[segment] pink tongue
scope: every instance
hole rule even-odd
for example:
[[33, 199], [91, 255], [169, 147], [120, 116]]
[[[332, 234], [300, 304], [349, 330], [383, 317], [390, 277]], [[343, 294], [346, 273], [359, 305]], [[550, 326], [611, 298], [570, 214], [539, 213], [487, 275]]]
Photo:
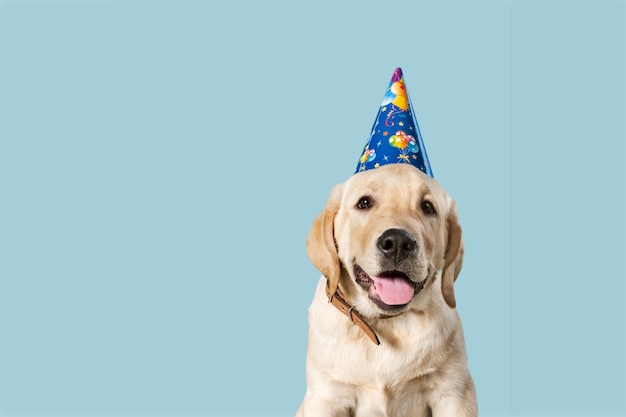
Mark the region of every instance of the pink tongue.
[[411, 301], [414, 294], [414, 287], [405, 278], [397, 277], [392, 278], [384, 277], [372, 277], [374, 284], [374, 289], [375, 291], [383, 302], [388, 305], [404, 305]]

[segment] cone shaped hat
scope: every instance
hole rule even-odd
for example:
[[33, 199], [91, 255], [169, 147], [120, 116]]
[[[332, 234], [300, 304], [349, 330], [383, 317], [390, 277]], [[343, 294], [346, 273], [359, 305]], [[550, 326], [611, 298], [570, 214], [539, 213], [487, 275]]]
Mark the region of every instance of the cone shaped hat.
[[433, 176], [427, 154], [422, 139], [418, 124], [413, 111], [401, 68], [396, 68], [394, 72], [377, 115], [369, 137], [357, 165], [355, 173], [376, 168], [391, 163], [405, 163], [413, 165], [429, 176]]

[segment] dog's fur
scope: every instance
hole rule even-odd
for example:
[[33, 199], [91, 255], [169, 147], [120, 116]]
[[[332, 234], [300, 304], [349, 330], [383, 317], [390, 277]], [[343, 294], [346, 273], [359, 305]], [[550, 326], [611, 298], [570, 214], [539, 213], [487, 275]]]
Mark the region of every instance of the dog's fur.
[[[438, 183], [411, 165], [389, 164], [376, 169], [357, 173], [345, 182], [334, 187], [324, 210], [315, 220], [307, 240], [307, 252], [312, 262], [322, 273], [309, 313], [309, 335], [306, 367], [307, 389], [304, 399], [296, 415], [300, 417], [443, 417], [477, 416], [475, 389], [467, 367], [463, 332], [457, 311], [453, 285], [461, 268], [463, 256], [463, 244], [455, 203]], [[376, 294], [357, 283], [356, 265], [370, 277], [391, 270], [405, 274], [414, 283], [427, 279], [422, 290], [416, 290], [412, 300], [404, 306], [388, 306], [376, 299]], [[328, 302], [328, 294], [334, 294], [338, 287], [377, 333], [381, 343], [377, 346], [356, 326]], [[382, 234], [392, 229], [404, 231], [414, 239], [415, 247], [409, 246], [411, 254], [404, 259], [385, 256], [378, 242]]]

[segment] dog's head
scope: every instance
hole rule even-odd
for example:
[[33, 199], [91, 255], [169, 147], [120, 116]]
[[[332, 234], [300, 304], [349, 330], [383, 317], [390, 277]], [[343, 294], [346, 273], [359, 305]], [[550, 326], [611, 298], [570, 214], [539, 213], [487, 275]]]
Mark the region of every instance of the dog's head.
[[453, 286], [462, 266], [463, 246], [455, 203], [438, 183], [411, 165], [403, 164], [389, 164], [376, 169], [358, 173], [345, 182], [334, 187], [325, 209], [315, 220], [307, 240], [307, 251], [310, 259], [328, 280], [328, 292], [331, 296], [339, 286], [361, 313], [371, 317], [399, 314], [419, 302], [421, 294], [432, 290], [438, 274], [441, 270], [441, 292], [446, 303], [453, 309], [456, 305]]

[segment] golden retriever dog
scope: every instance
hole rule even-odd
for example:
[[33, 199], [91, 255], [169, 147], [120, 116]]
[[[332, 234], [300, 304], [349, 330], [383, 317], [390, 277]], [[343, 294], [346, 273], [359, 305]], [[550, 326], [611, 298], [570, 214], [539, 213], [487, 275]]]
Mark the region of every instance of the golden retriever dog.
[[437, 182], [409, 164], [395, 163], [355, 174], [344, 183], [334, 187], [324, 210], [315, 220], [307, 240], [307, 252], [312, 263], [323, 273], [309, 310], [309, 329], [306, 368], [307, 390], [296, 417], [464, 417], [477, 415], [475, 388], [468, 370], [462, 325], [457, 312], [453, 285], [462, 266], [463, 244], [455, 203]]

